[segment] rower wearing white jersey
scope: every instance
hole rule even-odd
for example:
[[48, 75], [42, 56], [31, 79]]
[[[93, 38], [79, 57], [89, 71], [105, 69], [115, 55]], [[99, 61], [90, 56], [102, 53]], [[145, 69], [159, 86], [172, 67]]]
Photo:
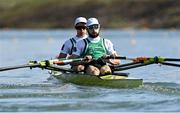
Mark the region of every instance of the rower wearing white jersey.
[[[72, 58], [81, 57], [86, 57], [90, 60], [88, 60], [88, 65], [84, 65], [86, 66], [83, 68], [82, 69], [82, 65], [75, 63], [77, 64], [73, 64], [77, 67], [75, 68], [77, 71], [81, 71], [84, 69], [84, 71], [88, 74], [94, 75], [98, 75], [102, 74], [111, 73], [111, 71], [110, 67], [106, 64], [109, 63], [113, 65], [116, 65], [120, 63], [120, 60], [114, 59], [103, 61], [105, 60], [101, 60], [101, 57], [109, 55], [116, 56], [117, 56], [117, 54], [113, 47], [113, 45], [111, 41], [107, 39], [101, 38], [99, 35], [100, 29], [100, 25], [97, 19], [95, 18], [89, 18], [87, 22], [87, 29], [89, 37], [78, 42], [76, 46], [77, 46], [77, 50], [73, 52], [72, 57]], [[80, 65], [80, 69], [79, 67]]]
[[81, 40], [87, 38], [87, 34], [86, 25], [87, 21], [86, 18], [82, 17], [79, 17], [75, 19], [74, 26], [77, 32], [76, 36], [75, 36], [71, 38], [66, 41], [65, 42], [62, 47], [61, 50], [61, 51], [57, 58], [66, 58], [71, 55], [74, 50], [76, 50], [76, 43]]

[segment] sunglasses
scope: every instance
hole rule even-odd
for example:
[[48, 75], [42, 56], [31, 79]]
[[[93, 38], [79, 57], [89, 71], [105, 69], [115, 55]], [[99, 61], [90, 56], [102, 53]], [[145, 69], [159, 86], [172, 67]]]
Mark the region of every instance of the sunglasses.
[[84, 26], [77, 26], [75, 28], [78, 30], [84, 29], [83, 30], [87, 28]]
[[88, 29], [98, 29], [100, 26], [97, 24], [93, 24], [95, 25], [88, 26]]

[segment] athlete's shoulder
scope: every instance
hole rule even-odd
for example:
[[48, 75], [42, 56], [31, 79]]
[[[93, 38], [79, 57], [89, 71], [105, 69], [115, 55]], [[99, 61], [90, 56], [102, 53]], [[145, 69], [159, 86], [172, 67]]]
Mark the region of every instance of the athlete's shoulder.
[[112, 41], [106, 38], [102, 38], [107, 42], [111, 42]]
[[65, 44], [71, 44], [73, 39], [73, 38], [74, 37], [70, 38], [63, 43]]
[[104, 41], [106, 45], [112, 45], [112, 41], [106, 38], [103, 38]]
[[87, 39], [81, 39], [83, 40], [79, 40], [77, 43], [77, 46], [81, 46], [85, 44], [85, 40]]

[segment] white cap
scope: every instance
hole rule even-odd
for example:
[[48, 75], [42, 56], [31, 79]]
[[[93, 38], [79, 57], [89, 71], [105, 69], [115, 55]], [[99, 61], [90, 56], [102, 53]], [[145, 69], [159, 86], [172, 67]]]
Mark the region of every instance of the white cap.
[[87, 21], [87, 26], [92, 26], [90, 25], [98, 24], [99, 26], [99, 23], [97, 19], [95, 18], [89, 18]]
[[77, 17], [74, 24], [76, 27], [76, 24], [81, 23], [85, 23], [86, 25], [87, 21], [86, 18], [82, 17], [78, 17], [78, 19]]

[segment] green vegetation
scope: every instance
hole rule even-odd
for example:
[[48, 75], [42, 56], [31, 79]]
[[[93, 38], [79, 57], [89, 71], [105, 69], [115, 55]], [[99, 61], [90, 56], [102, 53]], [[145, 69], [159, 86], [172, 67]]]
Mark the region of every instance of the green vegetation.
[[74, 19], [79, 16], [83, 16], [88, 18], [91, 17], [95, 17], [99, 19], [102, 27], [107, 28], [180, 28], [180, 0], [155, 0], [157, 1], [151, 0], [94, 0], [96, 1], [88, 0], [0, 0], [0, 28], [72, 28], [73, 26]]

